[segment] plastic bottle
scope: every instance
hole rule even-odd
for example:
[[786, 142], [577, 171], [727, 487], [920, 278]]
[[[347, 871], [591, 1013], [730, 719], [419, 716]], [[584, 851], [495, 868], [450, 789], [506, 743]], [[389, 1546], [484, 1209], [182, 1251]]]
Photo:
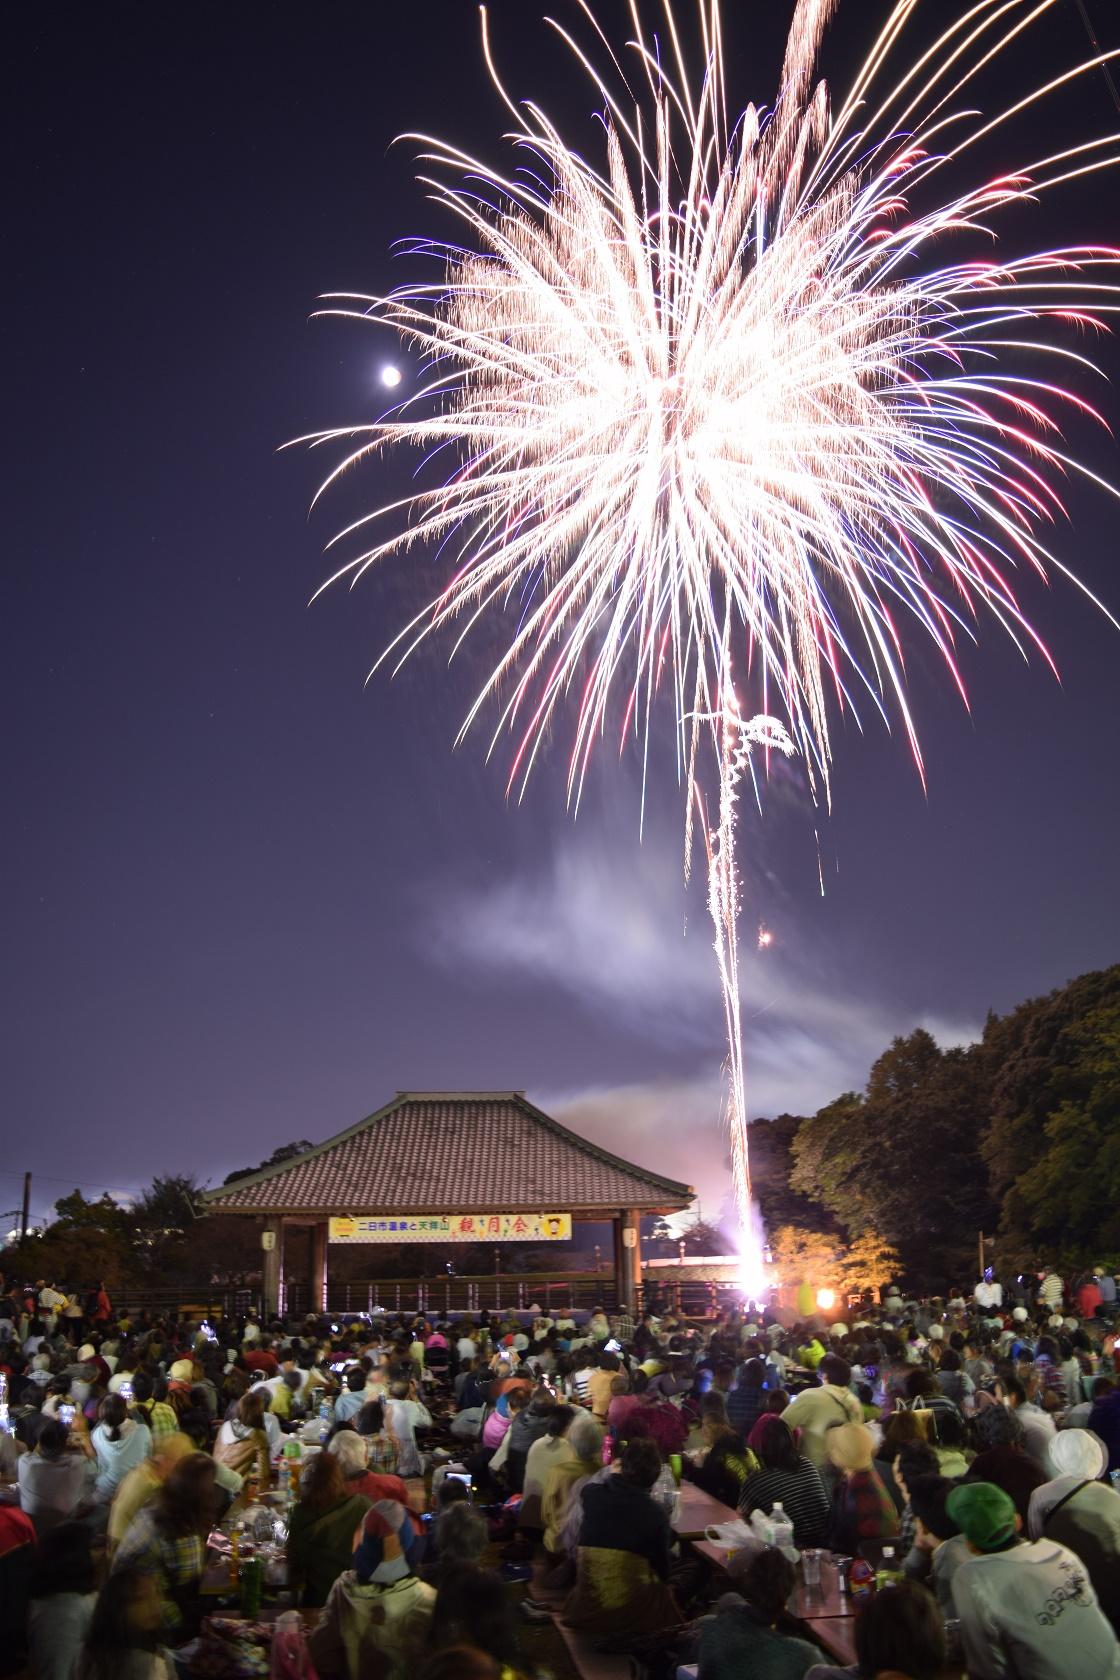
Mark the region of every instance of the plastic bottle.
[[654, 1502], [660, 1506], [666, 1513], [671, 1518], [677, 1495], [675, 1480], [669, 1467], [666, 1463], [661, 1469], [658, 1478], [651, 1491]]
[[291, 1497], [291, 1462], [286, 1456], [282, 1456], [278, 1468], [278, 1490], [282, 1498], [286, 1500]]
[[325, 1443], [331, 1427], [331, 1403], [327, 1400], [323, 1400], [319, 1406], [320, 1434], [320, 1442]]
[[613, 1438], [609, 1431], [605, 1431], [604, 1434], [602, 1448], [602, 1462], [604, 1466], [611, 1465], [614, 1454], [614, 1445]]
[[873, 1595], [875, 1577], [870, 1565], [864, 1558], [858, 1557], [853, 1561], [849, 1574], [850, 1595], [853, 1603], [864, 1602]]
[[234, 1527], [231, 1537], [231, 1550], [229, 1558], [229, 1584], [232, 1589], [238, 1586], [240, 1570], [240, 1527]]
[[893, 1547], [884, 1545], [879, 1567], [875, 1573], [876, 1590], [898, 1583], [903, 1577], [903, 1573], [899, 1568], [896, 1561], [895, 1551]]
[[772, 1528], [772, 1537], [771, 1544], [780, 1549], [792, 1549], [794, 1528], [792, 1520], [788, 1517], [781, 1502], [776, 1500], [771, 1508], [770, 1517]]

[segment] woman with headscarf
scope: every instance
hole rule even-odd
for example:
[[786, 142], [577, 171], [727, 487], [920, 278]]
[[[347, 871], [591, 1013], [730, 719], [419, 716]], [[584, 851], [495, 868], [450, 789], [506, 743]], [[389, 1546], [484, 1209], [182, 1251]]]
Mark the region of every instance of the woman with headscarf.
[[403, 1504], [384, 1499], [367, 1508], [353, 1536], [352, 1567], [340, 1573], [334, 1581], [310, 1641], [310, 1653], [319, 1675], [345, 1680], [362, 1680], [376, 1674], [379, 1680], [409, 1680], [418, 1670], [428, 1635], [437, 1592], [412, 1572], [418, 1543]]

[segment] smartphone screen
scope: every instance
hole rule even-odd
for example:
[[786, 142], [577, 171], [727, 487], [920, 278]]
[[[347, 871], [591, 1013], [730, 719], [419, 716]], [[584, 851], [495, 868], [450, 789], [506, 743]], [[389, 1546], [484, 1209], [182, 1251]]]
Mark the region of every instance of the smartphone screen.
[[62, 1403], [58, 1409], [58, 1413], [59, 1421], [68, 1428], [72, 1426], [76, 1413], [76, 1406], [71, 1403]]

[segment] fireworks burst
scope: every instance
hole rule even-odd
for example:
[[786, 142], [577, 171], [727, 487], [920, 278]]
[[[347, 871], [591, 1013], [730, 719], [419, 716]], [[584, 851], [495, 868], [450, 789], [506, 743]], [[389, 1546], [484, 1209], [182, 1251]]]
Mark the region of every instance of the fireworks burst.
[[[425, 452], [419, 487], [338, 534], [361, 549], [330, 578], [358, 581], [376, 562], [417, 544], [447, 566], [443, 587], [382, 656], [398, 663], [454, 620], [454, 649], [481, 622], [499, 649], [462, 732], [495, 703], [491, 748], [512, 733], [510, 784], [520, 795], [561, 708], [575, 714], [567, 789], [577, 805], [594, 745], [612, 725], [648, 759], [658, 701], [672, 706], [679, 777], [686, 790], [686, 861], [700, 819], [728, 1028], [728, 1112], [744, 1241], [753, 1247], [738, 983], [734, 803], [752, 752], [798, 751], [815, 795], [829, 799], [829, 707], [870, 707], [902, 722], [920, 771], [922, 759], [905, 689], [904, 632], [915, 627], [936, 646], [963, 697], [957, 650], [989, 612], [1023, 652], [1047, 653], [1016, 599], [1015, 572], [1070, 573], [1053, 547], [1058, 478], [1088, 471], [1064, 449], [1058, 413], [1094, 411], [1060, 377], [1093, 369], [1075, 339], [1118, 308], [1114, 249], [1086, 245], [1013, 257], [975, 256], [1006, 210], [1117, 162], [1120, 137], [1108, 134], [952, 191], [985, 140], [1026, 109], [1117, 54], [1098, 54], [988, 116], [969, 109], [972, 82], [1057, 0], [973, 0], [916, 59], [905, 55], [905, 31], [919, 0], [896, 0], [839, 110], [814, 78], [818, 47], [837, 0], [797, 0], [774, 110], [749, 105], [729, 123], [718, 0], [699, 4], [703, 73], [691, 79], [670, 4], [662, 42], [646, 33], [632, 4], [631, 81], [585, 0], [574, 3], [595, 54], [555, 23], [595, 87], [605, 137], [599, 165], [572, 150], [536, 104], [516, 105], [500, 86], [483, 15], [484, 57], [514, 119], [518, 167], [502, 176], [460, 149], [422, 136], [425, 186], [466, 228], [461, 244], [413, 243], [440, 272], [382, 297], [332, 295], [325, 310], [390, 326], [426, 363], [419, 390], [381, 423], [323, 431], [307, 441], [346, 446], [323, 488], [368, 456], [404, 444]], [[759, 703], [760, 717], [742, 718], [733, 669]]]

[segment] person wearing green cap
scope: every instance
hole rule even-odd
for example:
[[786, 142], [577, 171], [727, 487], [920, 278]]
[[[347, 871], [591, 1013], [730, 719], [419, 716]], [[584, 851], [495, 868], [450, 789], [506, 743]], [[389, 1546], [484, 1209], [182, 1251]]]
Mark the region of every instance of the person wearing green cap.
[[946, 1512], [966, 1539], [970, 1555], [952, 1576], [952, 1602], [960, 1621], [963, 1651], [969, 1680], [1120, 1680], [1120, 1645], [1098, 1602], [1085, 1567], [1068, 1547], [1043, 1539], [1025, 1543], [1020, 1536], [1021, 1520], [1010, 1497], [996, 1485], [978, 1480], [957, 1486], [946, 1500]]

